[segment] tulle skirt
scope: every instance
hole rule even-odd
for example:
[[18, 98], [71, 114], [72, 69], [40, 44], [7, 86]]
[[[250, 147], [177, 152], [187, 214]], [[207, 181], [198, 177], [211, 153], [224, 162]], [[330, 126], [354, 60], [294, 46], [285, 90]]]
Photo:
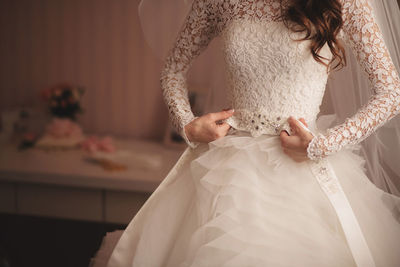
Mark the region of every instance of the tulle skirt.
[[[283, 153], [278, 136], [264, 135], [253, 137], [242, 131], [235, 131], [231, 134], [207, 144], [201, 144], [194, 149], [187, 148], [171, 171], [129, 224], [119, 240], [108, 263], [107, 267], [141, 266], [146, 267], [227, 266], [322, 267], [327, 266], [344, 267], [356, 265], [336, 212], [312, 171], [308, 162], [296, 163]], [[340, 183], [357, 220], [377, 267], [400, 267], [400, 198], [384, 192], [371, 183], [363, 169], [364, 160], [351, 150], [344, 150], [327, 158]]]

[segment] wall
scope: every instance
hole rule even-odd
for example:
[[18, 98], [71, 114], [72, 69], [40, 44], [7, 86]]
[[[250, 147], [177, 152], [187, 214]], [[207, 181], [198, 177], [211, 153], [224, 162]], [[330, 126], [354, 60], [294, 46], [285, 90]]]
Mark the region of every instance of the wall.
[[159, 73], [162, 63], [155, 58], [143, 39], [137, 15], [138, 0], [120, 0], [116, 1], [100, 0], [1, 0], [0, 5], [0, 57], [2, 61], [0, 68], [0, 111], [22, 105], [36, 105], [40, 103], [38, 93], [41, 89], [63, 81], [84, 86], [87, 90], [83, 102], [86, 112], [80, 119], [86, 131], [102, 134], [109, 133], [150, 138], [160, 138], [163, 134], [167, 118], [159, 86]]

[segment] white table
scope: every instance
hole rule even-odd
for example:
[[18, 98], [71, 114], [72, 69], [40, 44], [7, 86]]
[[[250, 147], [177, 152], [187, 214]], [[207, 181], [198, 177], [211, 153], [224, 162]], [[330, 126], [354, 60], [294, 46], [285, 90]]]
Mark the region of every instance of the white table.
[[[18, 151], [15, 146], [5, 145], [0, 147], [0, 212], [81, 220], [123, 224], [127, 224], [140, 208], [149, 196], [165, 177], [183, 152], [183, 149], [175, 149], [167, 148], [161, 144], [153, 142], [137, 140], [120, 139], [115, 141], [117, 148], [130, 151], [135, 155], [125, 159], [128, 169], [124, 171], [109, 172], [104, 170], [101, 166], [85, 160], [85, 154], [82, 150], [59, 151], [45, 151], [34, 148], [22, 151]], [[154, 158], [153, 164], [143, 164], [146, 162], [139, 160], [141, 156]]]

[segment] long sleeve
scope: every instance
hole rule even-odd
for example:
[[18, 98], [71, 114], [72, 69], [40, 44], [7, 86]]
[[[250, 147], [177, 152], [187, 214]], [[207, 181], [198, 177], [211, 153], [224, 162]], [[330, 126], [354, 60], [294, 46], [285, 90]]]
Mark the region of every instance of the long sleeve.
[[186, 76], [187, 72], [191, 65], [193, 60], [207, 47], [210, 41], [214, 38], [215, 32], [215, 25], [213, 21], [212, 6], [203, 0], [195, 0], [189, 13], [179, 33], [176, 41], [166, 60], [164, 68], [161, 74], [161, 85], [163, 96], [169, 112], [169, 117], [174, 127], [181, 135], [190, 147], [196, 147], [199, 143], [190, 142], [187, 137], [184, 130], [184, 126], [196, 118], [192, 112], [188, 97], [188, 93]]
[[321, 158], [325, 156], [336, 152], [346, 146], [357, 144], [366, 138], [378, 128], [400, 112], [400, 80], [385, 44], [381, 33], [375, 20], [372, 9], [367, 0], [343, 0], [343, 17], [344, 23], [342, 31], [344, 41], [349, 45], [365, 72], [367, 73], [373, 89], [373, 93], [368, 102], [358, 110], [356, 114], [349, 118], [344, 123], [327, 130], [327, 134], [319, 134], [313, 138], [308, 147], [308, 157], [313, 160]]

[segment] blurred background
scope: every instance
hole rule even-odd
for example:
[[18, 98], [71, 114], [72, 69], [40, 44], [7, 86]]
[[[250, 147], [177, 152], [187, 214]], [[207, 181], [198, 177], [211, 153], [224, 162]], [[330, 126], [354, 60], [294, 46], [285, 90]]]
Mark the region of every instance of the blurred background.
[[[123, 229], [181, 154], [185, 147], [174, 134], [169, 135], [168, 114], [162, 98], [159, 82], [162, 61], [156, 57], [143, 39], [137, 11], [139, 0], [120, 0], [116, 1], [100, 0], [0, 0], [0, 106], [2, 135], [0, 151], [0, 266], [88, 266], [106, 232], [116, 229]], [[86, 146], [79, 145], [85, 140]], [[73, 96], [72, 103], [67, 102]]]
[[159, 75], [160, 61], [155, 58], [143, 39], [137, 13], [138, 1], [119, 0], [115, 1], [97, 0], [73, 1], [59, 0], [55, 1], [47, 0], [31, 1], [27, 0], [15, 1], [1, 0], [1, 34], [2, 38], [0, 53], [2, 60], [0, 75], [0, 106], [1, 110], [24, 106], [36, 106], [42, 104], [38, 94], [40, 90], [62, 82], [86, 87], [87, 91], [82, 103], [86, 111], [79, 119], [85, 130], [98, 133], [108, 133], [156, 139], [162, 136], [166, 121], [164, 105], [161, 98], [160, 90], [156, 90], [159, 86]]
[[[179, 158], [186, 146], [168, 122], [168, 113], [162, 97], [159, 79], [163, 63], [146, 43], [141, 29], [137, 10], [140, 0], [0, 0], [0, 126], [0, 267], [33, 266], [88, 266], [101, 244], [103, 236], [108, 232], [124, 228]], [[225, 108], [225, 103], [215, 99], [223, 99], [224, 88], [206, 82], [204, 78], [219, 75], [217, 65], [212, 68], [207, 64], [207, 58], [219, 56], [217, 39], [210, 44], [210, 48], [198, 58], [188, 74], [191, 105], [196, 115]], [[324, 99], [323, 113], [329, 114], [332, 110], [328, 93]]]
[[[36, 0], [0, 0], [0, 7], [0, 156], [0, 267], [33, 266], [88, 266], [107, 232], [124, 228], [177, 161], [187, 146], [170, 125], [160, 86], [160, 75], [164, 60], [146, 43], [139, 20], [138, 11], [139, 0]], [[211, 101], [209, 86], [202, 78], [218, 74], [207, 63], [207, 57], [218, 56], [217, 44], [211, 44], [212, 48], [199, 57], [189, 73], [190, 100], [195, 114], [223, 108], [223, 102], [216, 104]], [[164, 34], [172, 35], [167, 28]]]

